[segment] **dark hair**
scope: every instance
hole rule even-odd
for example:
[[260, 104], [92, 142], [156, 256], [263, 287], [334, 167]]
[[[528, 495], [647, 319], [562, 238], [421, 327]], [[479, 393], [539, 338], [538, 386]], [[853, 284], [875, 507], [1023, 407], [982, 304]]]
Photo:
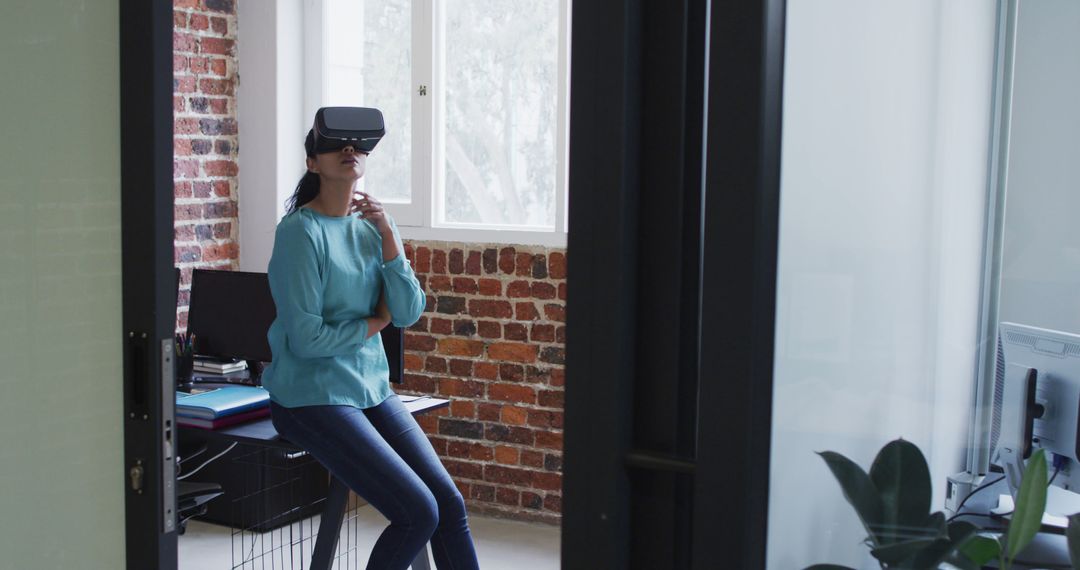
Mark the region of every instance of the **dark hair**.
[[[285, 203], [287, 214], [291, 214], [299, 208], [312, 200], [318, 196], [320, 189], [320, 179], [317, 173], [308, 170], [299, 181], [293, 195]], [[304, 145], [306, 154], [308, 158], [315, 158], [314, 139], [313, 129], [308, 131]]]

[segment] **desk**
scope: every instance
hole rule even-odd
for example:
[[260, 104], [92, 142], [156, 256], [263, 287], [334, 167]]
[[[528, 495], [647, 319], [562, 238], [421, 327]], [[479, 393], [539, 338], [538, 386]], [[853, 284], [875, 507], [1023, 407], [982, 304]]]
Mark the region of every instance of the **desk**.
[[[194, 428], [180, 427], [178, 431], [179, 438], [191, 437], [206, 440], [266, 447], [291, 452], [304, 451], [296, 445], [282, 438], [268, 417], [218, 430], [206, 430]], [[331, 476], [329, 490], [321, 516], [318, 534], [312, 554], [311, 570], [330, 570], [345, 511], [349, 489], [335, 477]], [[402, 396], [402, 400], [406, 407], [414, 416], [449, 406], [449, 400], [427, 397]], [[412, 564], [413, 570], [430, 570], [426, 547]]]
[[[1046, 526], [1035, 536], [1030, 544], [1018, 555], [1012, 567], [1015, 570], [1069, 570], [1073, 568], [1069, 557], [1066, 539], [1061, 530]], [[980, 528], [980, 533], [993, 535], [997, 538], [1006, 531], [1008, 520], [997, 517], [978, 515], [971, 515], [959, 520], [965, 520], [974, 524]], [[998, 568], [997, 560], [990, 562], [986, 568]]]
[[[1019, 554], [1013, 567], [1017, 570], [1042, 569], [1072, 569], [1063, 529], [1044, 525], [1028, 547]], [[1009, 489], [1002, 476], [997, 473], [992, 473], [987, 476], [987, 480], [1002, 479], [980, 491], [966, 503], [963, 510], [966, 514], [956, 520], [963, 520], [973, 523], [983, 531], [999, 535], [1007, 530], [1008, 520], [1000, 517], [989, 515], [990, 510], [997, 506], [998, 496], [1009, 493]], [[994, 561], [991, 567], [997, 567]]]

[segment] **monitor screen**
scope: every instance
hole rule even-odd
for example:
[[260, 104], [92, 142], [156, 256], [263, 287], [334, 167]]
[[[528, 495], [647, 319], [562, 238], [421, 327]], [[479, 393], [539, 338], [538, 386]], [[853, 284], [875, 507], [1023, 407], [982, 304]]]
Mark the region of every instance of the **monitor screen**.
[[188, 332], [193, 333], [196, 339], [196, 353], [201, 355], [269, 362], [272, 357], [267, 338], [268, 329], [277, 315], [266, 274], [231, 271], [195, 269], [192, 276], [188, 322]]
[[[230, 271], [194, 269], [192, 279], [188, 323], [188, 331], [195, 334], [198, 354], [202, 355], [270, 362], [272, 357], [267, 338], [268, 329], [277, 315], [266, 274]], [[381, 330], [381, 339], [387, 356], [390, 382], [402, 383], [404, 370], [404, 330], [390, 325]]]

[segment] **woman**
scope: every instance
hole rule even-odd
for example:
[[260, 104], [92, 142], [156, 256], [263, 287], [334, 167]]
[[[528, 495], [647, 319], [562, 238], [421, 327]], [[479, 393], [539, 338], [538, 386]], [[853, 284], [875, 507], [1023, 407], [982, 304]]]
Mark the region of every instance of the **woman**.
[[281, 435], [307, 450], [337, 477], [391, 521], [374, 546], [366, 568], [377, 570], [407, 568], [430, 539], [437, 568], [459, 570], [479, 568], [461, 495], [421, 429], [388, 384], [388, 366], [379, 331], [390, 323], [403, 328], [419, 320], [426, 298], [407, 260], [395, 225], [374, 197], [354, 190], [364, 172], [367, 155], [350, 146], [316, 154], [314, 136], [310, 131], [305, 142], [308, 172], [302, 178], [277, 229], [268, 275], [278, 315], [267, 334], [274, 357], [262, 380], [270, 394], [272, 421]]

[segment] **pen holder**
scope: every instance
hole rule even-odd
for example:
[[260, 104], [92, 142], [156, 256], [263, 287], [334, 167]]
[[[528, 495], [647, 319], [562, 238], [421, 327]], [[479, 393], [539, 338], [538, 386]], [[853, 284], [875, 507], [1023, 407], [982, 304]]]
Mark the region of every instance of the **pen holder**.
[[193, 365], [193, 355], [189, 354], [185, 355], [179, 354], [175, 356], [175, 379], [177, 384], [180, 385], [188, 384], [192, 381]]

